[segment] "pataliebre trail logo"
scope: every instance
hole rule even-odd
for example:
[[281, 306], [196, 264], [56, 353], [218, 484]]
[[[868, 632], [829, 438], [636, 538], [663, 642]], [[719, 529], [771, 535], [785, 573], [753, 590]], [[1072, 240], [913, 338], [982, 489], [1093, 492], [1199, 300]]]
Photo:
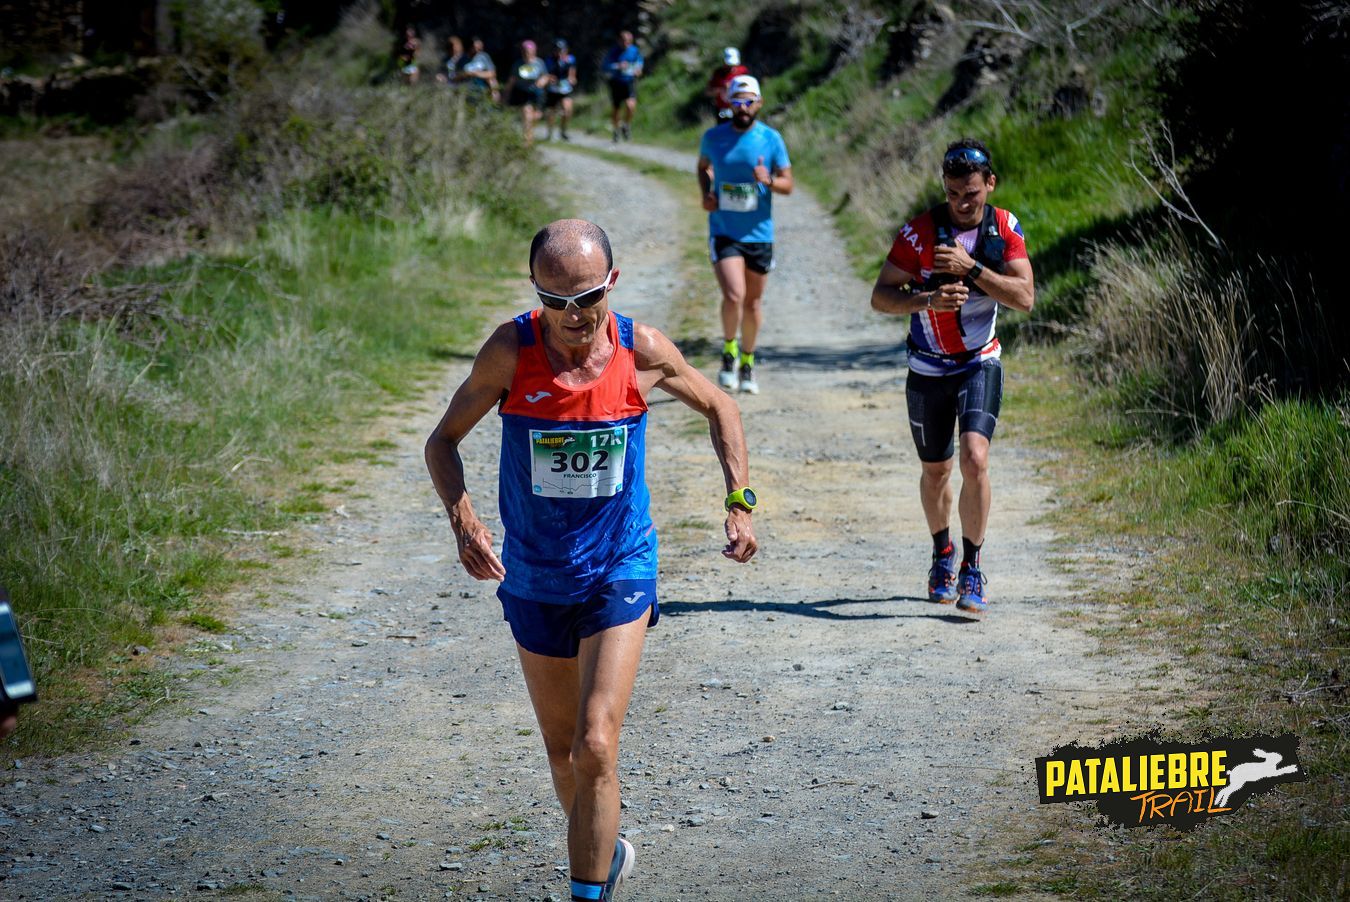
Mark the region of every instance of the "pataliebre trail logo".
[[1097, 748], [1068, 745], [1054, 750], [1050, 756], [1035, 759], [1041, 804], [1095, 800], [1099, 811], [1109, 823], [1127, 826], [1167, 824], [1187, 831], [1212, 816], [1228, 813], [1242, 806], [1247, 799], [1282, 783], [1306, 781], [1307, 775], [1298, 762], [1298, 738], [1292, 733], [1274, 737], [1218, 738], [1194, 744], [1161, 741], [1156, 735], [1118, 740]]

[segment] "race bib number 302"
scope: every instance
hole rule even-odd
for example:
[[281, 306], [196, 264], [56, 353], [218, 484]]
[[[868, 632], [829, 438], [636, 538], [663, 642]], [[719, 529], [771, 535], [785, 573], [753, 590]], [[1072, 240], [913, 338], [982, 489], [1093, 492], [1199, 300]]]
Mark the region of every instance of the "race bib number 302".
[[613, 496], [622, 491], [627, 441], [627, 426], [616, 426], [602, 429], [576, 431], [568, 430], [531, 430], [532, 460], [532, 489], [534, 495], [557, 498], [589, 498]]
[[752, 212], [757, 210], [759, 196], [758, 183], [721, 183], [719, 190], [719, 209], [726, 211], [739, 212]]

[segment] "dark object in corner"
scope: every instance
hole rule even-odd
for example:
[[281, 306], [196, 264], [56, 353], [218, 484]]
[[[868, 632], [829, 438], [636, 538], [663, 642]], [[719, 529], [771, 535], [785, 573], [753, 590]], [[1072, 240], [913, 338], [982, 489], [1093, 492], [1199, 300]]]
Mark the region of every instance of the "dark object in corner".
[[36, 702], [37, 698], [35, 683], [25, 653], [6, 590], [0, 586], [0, 714], [11, 709], [18, 704]]

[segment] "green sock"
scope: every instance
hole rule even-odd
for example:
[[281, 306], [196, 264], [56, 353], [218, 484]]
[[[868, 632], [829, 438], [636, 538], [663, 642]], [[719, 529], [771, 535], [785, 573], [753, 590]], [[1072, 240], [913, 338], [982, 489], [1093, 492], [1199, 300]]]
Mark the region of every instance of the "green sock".
[[742, 352], [739, 356], [741, 367], [753, 367], [754, 363], [754, 352]]
[[738, 353], [738, 341], [733, 337], [732, 339], [724, 341], [723, 354], [733, 356], [731, 357], [736, 357]]

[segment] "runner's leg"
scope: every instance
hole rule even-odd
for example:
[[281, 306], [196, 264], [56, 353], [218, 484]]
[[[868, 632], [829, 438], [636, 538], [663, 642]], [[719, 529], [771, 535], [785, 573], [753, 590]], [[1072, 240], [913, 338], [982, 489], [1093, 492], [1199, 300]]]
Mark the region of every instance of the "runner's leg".
[[960, 465], [963, 481], [958, 504], [963, 538], [971, 541], [977, 545], [983, 545], [991, 503], [991, 485], [988, 464], [989, 439], [976, 432], [965, 432], [960, 435]]
[[953, 499], [950, 478], [953, 468], [953, 460], [950, 458], [944, 461], [934, 462], [922, 462], [922, 469], [920, 481], [920, 497], [930, 533], [936, 533], [949, 526]]
[[722, 295], [721, 316], [725, 341], [730, 341], [736, 338], [742, 326], [742, 310], [747, 291], [747, 272], [744, 258], [740, 256], [730, 256], [718, 260], [714, 265], [714, 270]]
[[544, 742], [556, 794], [565, 813], [571, 811], [575, 795], [572, 755], [579, 703], [578, 659], [553, 657], [535, 654], [517, 645], [526, 684]]
[[763, 322], [762, 298], [768, 275], [767, 273], [758, 273], [746, 267], [744, 273], [744, 301], [741, 322], [741, 353], [753, 353], [756, 346], [757, 336]]
[[608, 878], [620, 821], [620, 798], [617, 763], [620, 732], [630, 700], [649, 620], [645, 615], [629, 623], [614, 627], [581, 640], [578, 662], [580, 681], [580, 703], [572, 752], [575, 796], [569, 819], [568, 847], [572, 878], [602, 882]]

